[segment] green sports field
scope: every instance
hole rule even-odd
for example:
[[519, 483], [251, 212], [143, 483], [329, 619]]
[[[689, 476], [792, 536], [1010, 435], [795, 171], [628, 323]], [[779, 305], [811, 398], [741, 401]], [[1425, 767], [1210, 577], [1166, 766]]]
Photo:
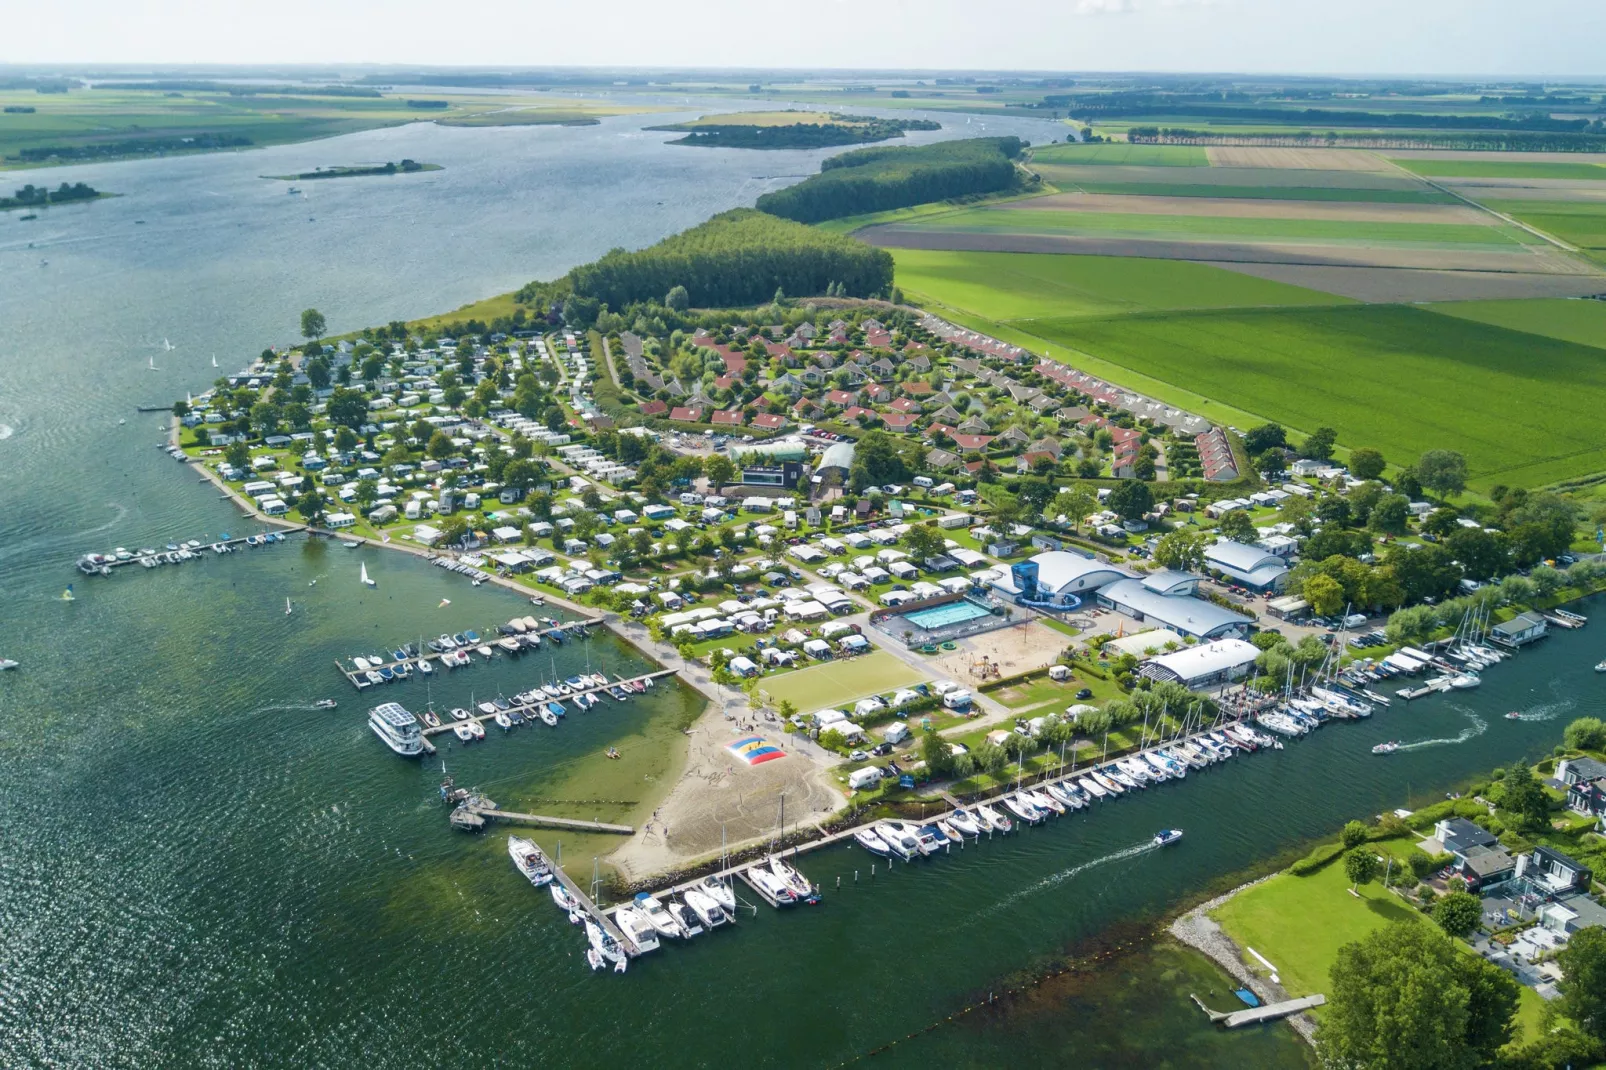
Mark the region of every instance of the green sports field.
[[1270, 306], [1347, 304], [1346, 298], [1193, 262], [1101, 256], [893, 249], [896, 283], [908, 293], [947, 307], [968, 310], [992, 320], [1103, 315], [1129, 311]]
[[1448, 315], [1606, 350], [1606, 301], [1579, 299], [1525, 299], [1459, 302], [1448, 302], [1432, 306], [1434, 311]]
[[926, 676], [888, 652], [877, 651], [857, 658], [828, 662], [781, 676], [761, 684], [762, 690], [768, 691], [772, 704], [788, 699], [803, 713], [842, 706], [871, 695], [882, 694], [926, 680]]
[[1208, 167], [1209, 163], [1206, 149], [1194, 146], [1148, 145], [1120, 143], [1082, 145], [1061, 144], [1035, 149], [1032, 158], [1034, 162], [1061, 164], [1157, 166], [1166, 167]]
[[1409, 462], [1429, 448], [1453, 448], [1465, 454], [1475, 485], [1544, 483], [1606, 469], [1606, 453], [1598, 434], [1599, 414], [1606, 402], [1606, 364], [1597, 348], [1403, 306], [1372, 305], [1339, 308], [1145, 314], [1097, 319], [1066, 318], [1016, 322], [1015, 328], [1157, 381], [1305, 431], [1321, 426], [1336, 427], [1343, 445], [1379, 447], [1391, 461]]
[[1070, 235], [1188, 241], [1225, 239], [1258, 242], [1310, 242], [1374, 245], [1383, 243], [1400, 244], [1513, 246], [1538, 242], [1536, 237], [1508, 225], [1361, 221], [1330, 219], [1260, 218], [1103, 212], [1009, 207], [972, 209], [894, 225], [895, 229], [947, 232]]
[[1510, 178], [1606, 180], [1606, 166], [1584, 162], [1567, 162], [1465, 159], [1394, 159], [1394, 163], [1416, 174], [1428, 177]]

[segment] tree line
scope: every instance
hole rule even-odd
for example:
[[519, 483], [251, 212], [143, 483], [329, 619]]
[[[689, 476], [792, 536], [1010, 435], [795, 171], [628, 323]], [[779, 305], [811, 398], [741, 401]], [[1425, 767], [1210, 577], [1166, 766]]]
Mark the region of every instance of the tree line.
[[64, 182], [54, 190], [29, 184], [16, 190], [11, 198], [0, 198], [0, 210], [27, 207], [37, 207], [52, 204], [94, 199], [100, 196], [99, 192], [86, 184], [81, 182], [70, 185]]
[[[1591, 126], [1590, 119], [1556, 119], [1544, 114], [1509, 116], [1360, 111], [1311, 108], [1298, 110], [1278, 108], [1237, 107], [1229, 105], [1189, 105], [1185, 109], [1187, 116], [1205, 119], [1231, 119], [1375, 128], [1408, 128], [1413, 129], [1583, 131]], [[1076, 119], [1153, 115], [1156, 109], [1153, 104], [1103, 105], [1079, 101], [1071, 110]]]
[[1488, 151], [1583, 152], [1606, 151], [1606, 136], [1589, 132], [1470, 131], [1462, 133], [1404, 131], [1394, 134], [1328, 131], [1321, 133], [1305, 130], [1258, 134], [1234, 133], [1179, 127], [1137, 126], [1128, 129], [1128, 141], [1139, 144], [1322, 146], [1342, 145], [1369, 148], [1431, 148]]
[[702, 125], [690, 129], [685, 136], [669, 143], [680, 145], [766, 149], [814, 148], [873, 142], [902, 137], [906, 130], [940, 130], [940, 124], [929, 120], [878, 119], [865, 117], [841, 116], [842, 122], [807, 123], [767, 126], [748, 124], [726, 124]]
[[760, 196], [756, 206], [764, 212], [805, 223], [912, 206], [918, 204], [1010, 189], [1022, 180], [1014, 162], [1026, 146], [1018, 137], [1002, 137], [961, 140], [917, 147], [879, 147], [848, 152], [823, 162], [821, 172], [793, 186]]
[[891, 291], [894, 265], [890, 254], [844, 236], [829, 234], [751, 209], [737, 209], [719, 214], [705, 223], [635, 253], [616, 248], [598, 260], [571, 270], [568, 283], [574, 295], [618, 309], [640, 301], [661, 300], [673, 287], [684, 286], [690, 303], [700, 307], [752, 305], [767, 301], [780, 292], [797, 295], [821, 294], [833, 283], [847, 295], [863, 297]]

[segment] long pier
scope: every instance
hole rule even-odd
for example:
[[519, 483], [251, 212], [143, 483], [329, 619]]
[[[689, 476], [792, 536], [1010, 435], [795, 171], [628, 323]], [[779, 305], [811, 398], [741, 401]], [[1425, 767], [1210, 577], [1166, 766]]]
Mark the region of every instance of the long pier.
[[543, 827], [558, 828], [579, 831], [602, 832], [633, 836], [635, 830], [633, 826], [613, 824], [604, 822], [506, 811], [498, 809], [485, 809], [475, 808], [475, 812], [483, 817]]
[[[674, 675], [674, 670], [660, 670], [627, 679], [622, 678], [604, 686], [594, 686], [562, 696], [558, 701], [571, 699], [577, 694], [590, 694], [626, 684], [652, 681], [664, 676]], [[461, 720], [446, 720], [438, 727], [424, 726], [421, 731], [426, 739], [430, 736], [453, 731], [455, 725], [474, 721], [482, 723], [494, 719], [496, 713], [487, 714], [475, 709], [470, 711], [471, 717]], [[544, 695], [533, 704], [510, 703], [509, 710], [496, 712], [508, 712], [517, 711], [523, 714], [546, 702], [554, 700]]]
[[574, 899], [582, 911], [594, 921], [623, 948], [629, 958], [639, 957], [640, 953], [634, 942], [627, 937], [612, 920], [538, 845], [530, 841], [533, 849], [554, 875], [554, 877]]
[[[445, 652], [421, 650], [415, 655], [400, 659], [393, 658], [391, 648], [385, 648], [385, 661], [369, 663], [373, 671], [383, 668], [393, 669], [401, 664], [413, 669], [421, 662], [435, 663], [444, 658]], [[555, 632], [559, 637], [558, 644], [575, 629], [589, 629], [605, 623], [604, 617], [592, 617], [575, 621], [557, 622], [538, 630], [538, 634], [550, 641]], [[362, 671], [349, 668], [338, 659], [334, 663], [338, 671], [358, 690], [364, 690], [373, 685], [365, 677]], [[505, 650], [499, 644], [502, 639], [515, 637], [498, 634], [485, 636], [475, 646], [485, 645], [494, 652], [511, 655], [515, 652]], [[517, 654], [529, 652], [532, 648], [521, 647]], [[459, 647], [466, 651], [472, 648]], [[442, 664], [449, 670], [453, 667]]]
[[[213, 547], [224, 545], [230, 553], [242, 546], [254, 547], [272, 544], [282, 540], [284, 536], [307, 530], [307, 525], [295, 525], [278, 531], [258, 533], [254, 535], [219, 539], [193, 546], [188, 544], [199, 540], [189, 540], [179, 545], [179, 550], [188, 550], [193, 556], [190, 560], [203, 559], [209, 556], [222, 556]], [[87, 576], [102, 575], [101, 568], [109, 570], [126, 566], [141, 564], [148, 557], [155, 558], [157, 567], [168, 563], [159, 559], [177, 551], [168, 550], [165, 543], [162, 548], [153, 550], [152, 554], [132, 553], [126, 560], [113, 557], [99, 562], [91, 569], [78, 568], [81, 573]], [[265, 534], [274, 536], [266, 543], [260, 541]], [[175, 564], [189, 563], [182, 559]]]

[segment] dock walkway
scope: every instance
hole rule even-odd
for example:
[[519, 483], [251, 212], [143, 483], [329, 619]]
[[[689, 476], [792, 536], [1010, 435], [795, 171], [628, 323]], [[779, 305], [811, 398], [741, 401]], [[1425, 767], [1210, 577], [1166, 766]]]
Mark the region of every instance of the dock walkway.
[[1209, 1017], [1212, 1022], [1228, 1029], [1282, 1019], [1326, 1003], [1325, 994], [1315, 994], [1310, 996], [1298, 998], [1232, 1012], [1220, 1012], [1212, 1010], [1195, 994], [1191, 998]]
[[[564, 695], [556, 701], [572, 700], [576, 694], [589, 694], [626, 684], [638, 682], [648, 682], [664, 676], [674, 675], [674, 670], [665, 669], [626, 679], [622, 678], [604, 686], [595, 686], [576, 692]], [[439, 727], [424, 726], [421, 731], [425, 737], [451, 732], [456, 724], [465, 723], [470, 720], [482, 723], [494, 720], [495, 713], [486, 714], [476, 709], [470, 711], [471, 716], [463, 720], [446, 719]], [[517, 711], [523, 714], [534, 709], [537, 705], [554, 700], [544, 694], [536, 703], [524, 704], [512, 703], [506, 712]]]
[[[371, 664], [374, 671], [383, 668], [394, 668], [399, 665], [405, 665], [414, 670], [420, 661], [435, 663], [444, 657], [444, 652], [421, 650], [417, 655], [399, 659], [389, 656], [393, 651], [386, 649], [387, 660]], [[602, 617], [591, 617], [580, 620], [557, 623], [537, 630], [539, 634], [550, 641], [553, 633], [558, 633], [560, 644], [562, 638], [569, 636], [574, 629], [582, 628], [589, 629], [606, 623]], [[359, 691], [373, 685], [364, 677], [363, 672], [350, 669], [338, 659], [334, 662], [337, 669]], [[517, 656], [498, 645], [501, 640], [510, 636], [488, 634], [473, 646], [486, 645], [496, 653]], [[533, 649], [521, 647], [517, 654], [530, 653]], [[449, 670], [452, 666], [443, 666]]]
[[624, 949], [628, 957], [638, 957], [641, 953], [636, 946], [603, 911], [538, 845], [531, 841], [531, 846], [551, 871], [555, 878], [574, 899], [582, 912], [595, 922]]
[[580, 831], [615, 833], [625, 835], [633, 835], [635, 831], [634, 826], [613, 824], [597, 821], [504, 811], [499, 809], [474, 808], [476, 813], [484, 817], [544, 827], [568, 829]]

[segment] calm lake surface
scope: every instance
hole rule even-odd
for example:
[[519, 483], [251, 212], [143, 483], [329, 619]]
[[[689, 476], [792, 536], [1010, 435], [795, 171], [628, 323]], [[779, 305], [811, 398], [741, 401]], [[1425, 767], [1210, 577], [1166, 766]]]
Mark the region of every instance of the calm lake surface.
[[[1569, 717], [1599, 712], [1592, 631], [1557, 636], [1489, 674], [1480, 692], [1421, 701], [1108, 808], [890, 873], [849, 848], [808, 857], [803, 868], [830, 892], [823, 908], [742, 918], [740, 926], [658, 954], [619, 978], [585, 969], [582, 938], [507, 863], [504, 831], [475, 839], [450, 832], [436, 794], [440, 766], [395, 760], [362, 724], [366, 703], [335, 675], [332, 658], [519, 615], [528, 604], [407, 557], [305, 540], [171, 568], [82, 580], [70, 567], [81, 552], [248, 531], [214, 491], [156, 450], [158, 415], [132, 411], [199, 389], [270, 343], [290, 341], [300, 309], [318, 306], [336, 331], [449, 309], [623, 246], [640, 246], [814, 170], [820, 154], [666, 148], [649, 115], [578, 128], [475, 130], [420, 125], [268, 150], [18, 173], [10, 181], [86, 181], [124, 197], [0, 222], [0, 654], [24, 663], [0, 679], [0, 1066], [565, 1065], [830, 1065], [882, 1048], [891, 1063], [1305, 1066], [1309, 1057], [1285, 1027], [1221, 1036], [1185, 1001], [1188, 991], [1225, 993], [1225, 977], [1195, 957], [1162, 947], [1110, 958], [1171, 906], [1349, 818], [1428, 801], [1467, 775], [1552, 747]], [[454, 774], [510, 803], [626, 803], [658, 785], [612, 782], [594, 759], [605, 745], [660, 750], [697, 699], [681, 687], [444, 756]], [[609, 636], [526, 660], [399, 686], [384, 697], [441, 709], [586, 666], [628, 673], [646, 662]], [[439, 173], [306, 184], [304, 199], [258, 175], [405, 157], [446, 165]], [[985, 132], [1064, 137], [1054, 123], [988, 120]], [[1441, 741], [1380, 760], [1368, 748], [1386, 738]], [[1188, 839], [1163, 853], [1142, 846], [1160, 826], [1185, 827]], [[1026, 991], [922, 1032], [998, 992]], [[595, 844], [569, 843], [565, 858], [585, 868]], [[984, 132], [948, 117], [947, 137]], [[336, 712], [308, 708], [324, 695], [341, 700]], [[379, 586], [357, 584], [362, 560]]]

